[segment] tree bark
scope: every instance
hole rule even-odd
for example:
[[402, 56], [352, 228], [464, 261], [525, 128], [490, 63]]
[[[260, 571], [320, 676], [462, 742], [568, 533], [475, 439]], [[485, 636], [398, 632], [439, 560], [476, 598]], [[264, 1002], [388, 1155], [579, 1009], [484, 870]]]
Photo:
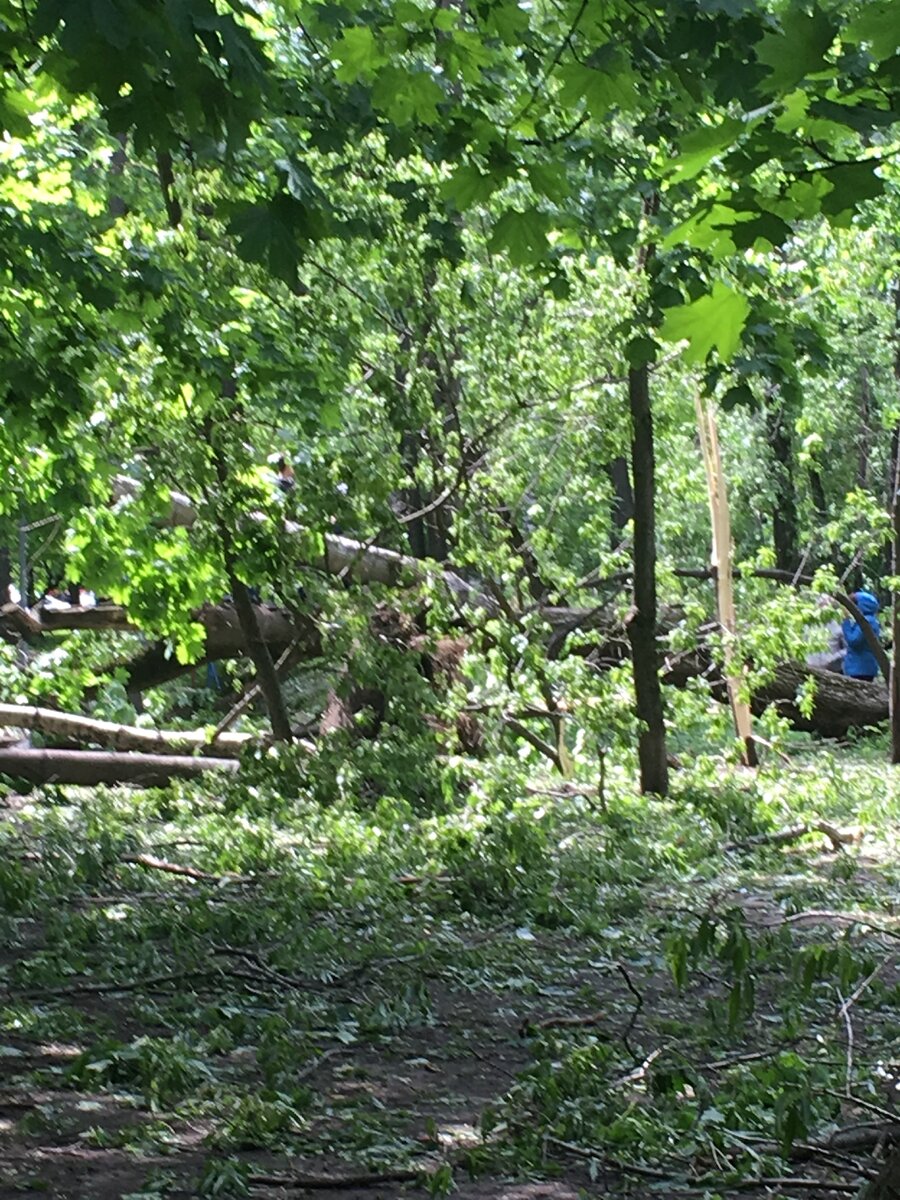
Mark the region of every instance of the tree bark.
[[627, 624], [627, 632], [632, 654], [637, 714], [641, 725], [638, 746], [641, 792], [665, 796], [668, 791], [668, 770], [663, 702], [658, 669], [655, 513], [655, 457], [648, 366], [644, 364], [630, 369], [628, 380], [629, 403], [632, 423], [632, 466], [634, 497], [633, 608]]
[[[207, 418], [205, 433], [212, 450], [214, 467], [221, 497], [217, 521], [221, 553], [225, 571], [247, 652], [252, 661], [269, 718], [273, 737], [276, 742], [290, 742], [293, 738], [291, 723], [269, 645], [261, 631], [256, 609], [251, 600], [248, 587], [238, 574], [238, 561], [232, 529], [228, 525], [221, 504], [221, 499], [228, 495], [229, 465], [221, 446], [217, 440], [211, 418]], [[235, 374], [231, 372], [222, 377], [221, 398], [232, 405], [231, 419], [237, 419], [242, 411], [237, 399], [237, 384]]]
[[104, 783], [129, 783], [146, 787], [165, 786], [172, 778], [190, 778], [208, 771], [236, 772], [240, 765], [235, 759], [129, 753], [123, 754], [108, 751], [4, 749], [0, 751], [0, 774], [27, 780], [34, 783], [52, 783], [94, 785]]
[[613, 499], [611, 510], [612, 529], [611, 534], [612, 548], [616, 549], [620, 543], [622, 533], [634, 516], [634, 497], [627, 460], [624, 456], [618, 456], [606, 465], [605, 469], [613, 488]]
[[900, 1147], [894, 1147], [890, 1152], [878, 1176], [867, 1185], [861, 1194], [861, 1200], [895, 1200], [900, 1194]]
[[767, 432], [774, 460], [774, 473], [775, 501], [773, 511], [773, 540], [776, 563], [780, 570], [795, 570], [799, 560], [799, 525], [794, 477], [794, 458], [791, 432], [788, 423], [789, 418], [784, 400], [773, 393], [768, 398], [766, 413]]
[[229, 582], [236, 611], [248, 653], [255, 667], [257, 678], [270, 720], [273, 737], [278, 742], [290, 742], [293, 737], [291, 723], [269, 645], [261, 630], [255, 607], [251, 601], [247, 586], [235, 575], [232, 563], [229, 567]]
[[[892, 596], [891, 624], [893, 649], [891, 668], [889, 673], [890, 693], [891, 750], [891, 764], [900, 764], [900, 592], [896, 586]], [[893, 491], [891, 508], [892, 516], [893, 541], [892, 548], [892, 574], [895, 579], [900, 575], [900, 455], [894, 461]], [[898, 427], [898, 437], [900, 437], [900, 427]]]

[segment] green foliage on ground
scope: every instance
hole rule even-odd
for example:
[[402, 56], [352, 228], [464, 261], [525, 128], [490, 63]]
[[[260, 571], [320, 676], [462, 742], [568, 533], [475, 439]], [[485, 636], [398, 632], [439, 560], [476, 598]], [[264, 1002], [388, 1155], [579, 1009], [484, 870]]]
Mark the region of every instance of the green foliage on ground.
[[[796, 1148], [828, 1135], [848, 1112], [863, 1121], [889, 1106], [897, 992], [895, 915], [897, 799], [873, 746], [833, 749], [798, 739], [789, 768], [776, 760], [756, 777], [710, 756], [685, 767], [668, 802], [635, 797], [626, 778], [613, 770], [602, 800], [588, 784], [566, 786], [520, 769], [499, 778], [471, 763], [468, 792], [434, 807], [397, 796], [366, 802], [344, 796], [325, 804], [285, 784], [283, 767], [263, 761], [240, 778], [150, 792], [69, 789], [7, 794], [0, 829], [4, 944], [0, 1038], [12, 1093], [43, 1096], [15, 1132], [23, 1145], [66, 1135], [81, 1096], [100, 1116], [74, 1133], [81, 1145], [124, 1152], [139, 1181], [146, 1153], [170, 1155], [160, 1187], [200, 1186], [203, 1194], [240, 1195], [254, 1175], [290, 1174], [291, 1164], [328, 1159], [373, 1171], [410, 1167], [445, 1187], [444, 1161], [458, 1181], [483, 1172], [541, 1177], [586, 1166], [608, 1179], [688, 1179], [706, 1195], [727, 1194], [730, 1182], [795, 1173]], [[863, 841], [836, 852], [817, 833], [784, 847], [752, 847], [747, 840], [805, 819], [863, 828]], [[140, 863], [140, 855], [194, 869], [194, 878]]]

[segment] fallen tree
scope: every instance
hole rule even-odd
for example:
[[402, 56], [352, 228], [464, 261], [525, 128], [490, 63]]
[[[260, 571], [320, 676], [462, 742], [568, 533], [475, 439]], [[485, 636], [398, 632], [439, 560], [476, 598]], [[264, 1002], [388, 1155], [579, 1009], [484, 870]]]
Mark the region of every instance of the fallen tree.
[[[125, 685], [130, 694], [139, 693], [175, 678], [197, 666], [213, 661], [243, 656], [247, 650], [236, 611], [230, 604], [207, 604], [191, 613], [191, 619], [202, 626], [205, 634], [204, 653], [190, 666], [179, 662], [165, 642], [153, 641], [136, 657], [125, 664], [127, 674]], [[74, 607], [57, 610], [39, 608], [29, 609], [8, 602], [0, 608], [0, 622], [4, 628], [29, 638], [70, 630], [138, 632], [124, 608], [116, 605], [100, 605], [87, 608]], [[320, 651], [320, 638], [315, 622], [309, 617], [292, 614], [273, 605], [255, 605], [260, 632], [276, 655], [281, 653], [294, 645], [307, 658], [314, 658]]]
[[[870, 682], [847, 677], [834, 672], [793, 662], [776, 665], [769, 679], [755, 688], [751, 700], [753, 715], [759, 715], [772, 706], [799, 731], [814, 732], [827, 737], [844, 737], [851, 728], [868, 728], [878, 726], [888, 719], [888, 690], [881, 679]], [[726, 702], [727, 692], [723, 678], [708, 654], [701, 650], [669, 657], [663, 666], [662, 676], [664, 683], [684, 688], [691, 680], [706, 679], [716, 700]], [[814, 682], [814, 695], [810, 711], [804, 714], [797, 697]]]
[[191, 778], [207, 771], [237, 772], [239, 764], [234, 758], [212, 758], [197, 756], [163, 755], [101, 751], [28, 749], [0, 749], [0, 774], [39, 784], [77, 784], [89, 786], [106, 783], [113, 784], [129, 783], [145, 787], [165, 786], [174, 778]]
[[[866, 683], [791, 662], [778, 666], [768, 682], [756, 690], [752, 707], [757, 714], [772, 704], [799, 729], [816, 731], [827, 736], [843, 736], [850, 728], [876, 726], [887, 718], [887, 693], [880, 681]], [[338, 535], [326, 534], [319, 541], [320, 550], [304, 556], [303, 565], [341, 578], [397, 586], [430, 577], [442, 580], [456, 603], [496, 615], [504, 605], [450, 569]], [[598, 671], [630, 657], [624, 626], [602, 605], [586, 608], [538, 605], [536, 609], [548, 627], [548, 652], [552, 658], [573, 652], [589, 659]], [[132, 629], [127, 613], [116, 605], [38, 613], [8, 605], [2, 609], [3, 624], [29, 636], [64, 629]], [[298, 657], [312, 657], [321, 650], [315, 621], [262, 604], [255, 607], [261, 634], [274, 655], [295, 646]], [[248, 650], [236, 611], [228, 604], [203, 606], [192, 617], [205, 627], [206, 641], [201, 663], [245, 654]], [[158, 641], [127, 664], [127, 689], [132, 695], [165, 682], [188, 670], [174, 659], [165, 644]], [[718, 698], [724, 698], [724, 686], [709, 657], [702, 650], [673, 658], [662, 666], [664, 682], [683, 687], [688, 681], [704, 675]], [[190, 527], [198, 520], [198, 510], [186, 496], [171, 492], [169, 512], [160, 519], [175, 526]], [[128, 504], [140, 485], [122, 475], [116, 479], [115, 500]], [[798, 691], [812, 679], [816, 681], [816, 694], [810, 714], [803, 714], [797, 702]], [[573, 646], [569, 640], [576, 632], [581, 637], [590, 632], [590, 643]], [[309, 533], [293, 522], [284, 522], [287, 534]], [[707, 579], [711, 571], [679, 572]], [[677, 614], [664, 614], [666, 625], [677, 620]], [[851, 611], [855, 608], [851, 599], [840, 598]], [[261, 514], [251, 514], [251, 519], [262, 520]]]
[[243, 750], [257, 739], [249, 733], [220, 733], [212, 746], [205, 730], [182, 731], [149, 729], [119, 724], [46, 708], [0, 703], [0, 726], [36, 731], [69, 741], [95, 743], [112, 750], [137, 750], [153, 754], [172, 754], [195, 752], [202, 754], [212, 753], [221, 758], [238, 757]]
[[[888, 718], [888, 693], [882, 681], [868, 683], [797, 663], [779, 664], [769, 681], [755, 691], [751, 705], [757, 715], [773, 704], [798, 730], [813, 731], [826, 736], [844, 736], [850, 728], [876, 727]], [[621, 623], [600, 608], [582, 609], [548, 606], [540, 611], [550, 628], [548, 647], [551, 654], [559, 654], [572, 634], [590, 635], [589, 641], [569, 648], [587, 659], [600, 671], [628, 660], [628, 644]], [[3, 624], [32, 636], [70, 629], [132, 630], [126, 611], [116, 605], [54, 611], [30, 610], [7, 604], [0, 612]], [[292, 649], [297, 658], [313, 658], [321, 652], [318, 630], [310, 617], [296, 617], [273, 606], [257, 605], [261, 630], [276, 654]], [[192, 615], [206, 630], [206, 645], [200, 663], [244, 655], [245, 648], [236, 613], [230, 605], [205, 605]], [[164, 643], [153, 643], [127, 664], [126, 688], [133, 694], [164, 683], [193, 668], [179, 663]], [[662, 658], [662, 681], [678, 688], [699, 677], [706, 679], [717, 699], [726, 700], [723, 681], [709, 654], [701, 649]], [[797, 702], [798, 691], [811, 680], [816, 680], [816, 693], [811, 713], [805, 716]], [[658, 632], [662, 639], [680, 617], [676, 610], [670, 610]]]

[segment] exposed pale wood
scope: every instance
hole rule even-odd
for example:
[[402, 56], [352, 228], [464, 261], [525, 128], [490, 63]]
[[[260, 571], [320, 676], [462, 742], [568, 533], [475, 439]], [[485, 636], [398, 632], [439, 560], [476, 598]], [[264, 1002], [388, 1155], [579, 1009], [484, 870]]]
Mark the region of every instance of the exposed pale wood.
[[[206, 754], [211, 750], [205, 730], [188, 731], [147, 729], [91, 718], [76, 714], [46, 708], [0, 703], [0, 726], [32, 730], [78, 742], [90, 742], [100, 744], [111, 750], [138, 750], [151, 753], [167, 754], [196, 751]], [[222, 733], [216, 740], [214, 749], [217, 757], [237, 757], [254, 739], [253, 735], [244, 733]]]
[[737, 628], [733, 581], [733, 550], [726, 478], [724, 472], [714, 410], [710, 401], [705, 402], [698, 393], [696, 400], [699, 433], [707, 478], [712, 530], [712, 566], [715, 572], [719, 621], [725, 635], [723, 645], [726, 673], [726, 686], [737, 734], [740, 741], [745, 766], [757, 766], [757, 759], [753, 738], [751, 710], [747, 701], [742, 698], [742, 672], [733, 652]]
[[[309, 530], [292, 521], [284, 521], [286, 535], [297, 537], [303, 536], [307, 545], [314, 549], [304, 556], [306, 566], [344, 578], [349, 577], [365, 583], [379, 583], [391, 586], [422, 580], [430, 576], [442, 578], [449, 591], [459, 602], [495, 610], [496, 602], [455, 573], [389, 549], [368, 544], [335, 534], [325, 534], [313, 539]], [[198, 510], [186, 495], [173, 491], [170, 495], [170, 508], [163, 520], [174, 526], [191, 527], [199, 518]], [[125, 476], [117, 476], [114, 481], [113, 495], [115, 500], [121, 502], [138, 495], [140, 488], [139, 482]], [[249, 513], [248, 520], [259, 521], [265, 519], [261, 513]]]

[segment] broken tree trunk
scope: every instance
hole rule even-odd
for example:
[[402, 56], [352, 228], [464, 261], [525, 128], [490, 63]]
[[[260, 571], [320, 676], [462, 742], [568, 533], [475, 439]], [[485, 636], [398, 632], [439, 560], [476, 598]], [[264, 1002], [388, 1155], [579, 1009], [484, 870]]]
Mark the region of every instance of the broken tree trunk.
[[[753, 692], [751, 708], [755, 715], [760, 715], [769, 707], [774, 707], [797, 730], [816, 733], [828, 737], [844, 737], [850, 729], [876, 727], [888, 719], [888, 691], [881, 679], [870, 682], [849, 678], [834, 672], [806, 666], [800, 663], [784, 663], [775, 668], [772, 678]], [[684, 687], [690, 679], [706, 676], [717, 699], [724, 701], [727, 694], [721, 677], [711, 667], [708, 656], [701, 651], [671, 659], [663, 675], [664, 683]], [[815, 678], [816, 690], [812, 711], [808, 717], [802, 713], [797, 702], [798, 690]]]
[[33, 730], [70, 741], [100, 744], [111, 750], [136, 750], [159, 754], [202, 753], [214, 752], [217, 757], [237, 757], [248, 745], [257, 740], [251, 733], [222, 733], [216, 739], [215, 746], [211, 747], [205, 731], [154, 730], [119, 724], [46, 708], [5, 704], [0, 704], [0, 727], [11, 727]]
[[733, 552], [727, 486], [721, 456], [714, 410], [710, 401], [704, 402], [698, 393], [696, 403], [699, 432], [707, 479], [712, 531], [712, 548], [711, 563], [716, 576], [717, 606], [719, 621], [725, 636], [723, 646], [726, 671], [726, 684], [737, 735], [741, 742], [744, 765], [754, 767], [758, 765], [753, 735], [750, 705], [742, 696], [742, 668], [735, 663], [734, 645], [737, 629], [733, 582]]
[[87, 785], [129, 783], [146, 787], [165, 786], [172, 778], [190, 778], [207, 771], [237, 772], [239, 764], [235, 759], [153, 754], [31, 749], [1, 749], [0, 754], [0, 774], [23, 779], [39, 784], [54, 783]]

